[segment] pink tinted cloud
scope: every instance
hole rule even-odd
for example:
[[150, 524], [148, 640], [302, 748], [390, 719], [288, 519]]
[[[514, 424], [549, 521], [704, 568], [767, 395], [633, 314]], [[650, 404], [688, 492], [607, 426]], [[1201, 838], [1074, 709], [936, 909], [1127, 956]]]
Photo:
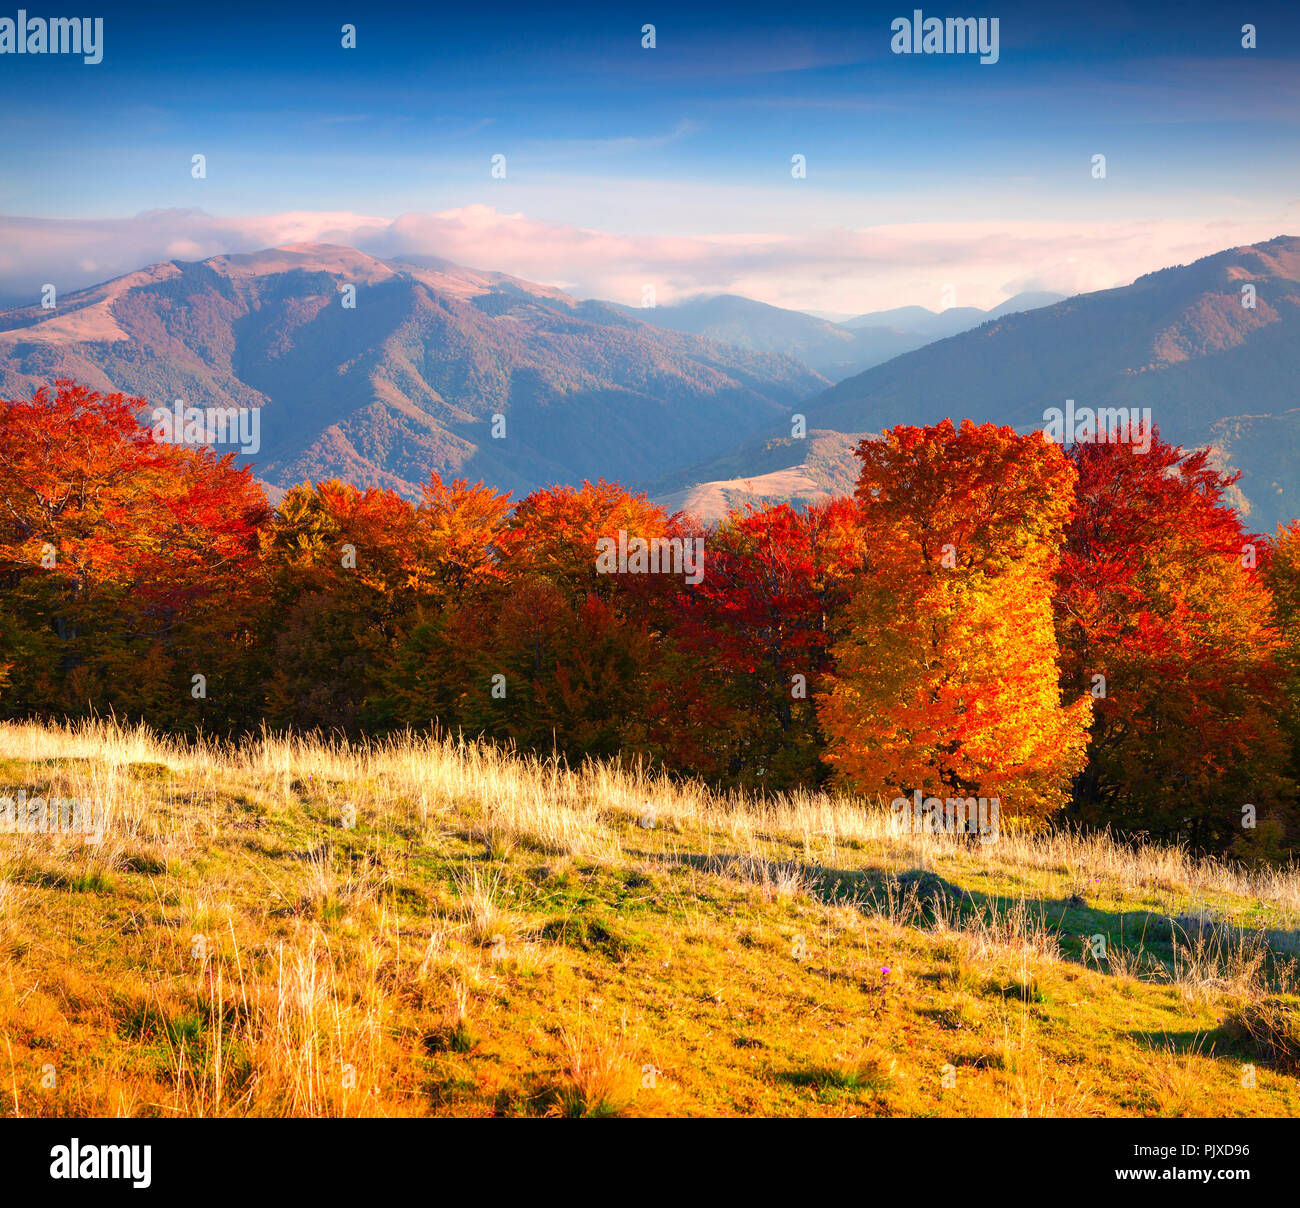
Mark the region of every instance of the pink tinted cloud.
[[36, 297], [46, 281], [66, 293], [163, 259], [189, 260], [298, 242], [347, 244], [381, 258], [412, 254], [436, 255], [474, 268], [499, 270], [578, 294], [639, 305], [644, 285], [654, 285], [660, 303], [699, 293], [735, 292], [781, 306], [850, 312], [917, 304], [939, 309], [947, 297], [962, 305], [991, 306], [1026, 288], [1072, 294], [1126, 283], [1145, 272], [1289, 231], [1297, 223], [1180, 220], [1119, 223], [1037, 222], [931, 222], [860, 228], [811, 228], [801, 233], [702, 234], [694, 236], [636, 236], [545, 221], [479, 204], [431, 213], [407, 213], [392, 219], [341, 212], [298, 211], [273, 215], [225, 218], [194, 210], [157, 211], [114, 220], [0, 218], [0, 295]]

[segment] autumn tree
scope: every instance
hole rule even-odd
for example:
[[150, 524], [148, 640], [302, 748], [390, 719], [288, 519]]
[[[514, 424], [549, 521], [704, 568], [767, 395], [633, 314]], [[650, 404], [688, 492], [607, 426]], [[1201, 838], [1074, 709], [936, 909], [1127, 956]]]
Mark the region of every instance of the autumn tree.
[[511, 514], [510, 493], [500, 493], [480, 481], [472, 486], [463, 478], [446, 485], [437, 473], [433, 472], [424, 487], [417, 517], [421, 532], [421, 554], [438, 594], [446, 604], [458, 604], [478, 586], [502, 579], [504, 572], [500, 564], [502, 543], [506, 540]]
[[1082, 765], [1090, 702], [1082, 692], [1062, 704], [1058, 688], [1051, 596], [1052, 575], [1070, 510], [1074, 471], [1059, 449], [1039, 433], [1021, 436], [1009, 428], [947, 421], [934, 427], [897, 427], [857, 447], [862, 466], [856, 493], [861, 510], [865, 549], [862, 574], [846, 611], [846, 634], [834, 647], [835, 668], [818, 703], [830, 761], [841, 784], [890, 799], [917, 790], [928, 797], [999, 797], [1001, 814], [1039, 823], [1066, 802], [1071, 781]]
[[228, 726], [244, 720], [248, 701], [242, 678], [257, 601], [256, 536], [268, 513], [265, 497], [249, 473], [207, 448], [158, 443], [136, 418], [145, 401], [98, 393], [63, 380], [25, 400], [0, 401], [0, 581], [5, 597], [3, 637], [10, 649], [0, 660], [11, 665], [3, 703], [6, 713], [75, 714], [95, 710], [148, 718], [158, 725]]
[[836, 621], [848, 597], [860, 561], [857, 510], [852, 500], [838, 499], [799, 511], [785, 504], [730, 513], [708, 540], [703, 578], [674, 594], [677, 610], [672, 628], [673, 648], [664, 650], [664, 688], [656, 714], [664, 757], [678, 767], [749, 786], [780, 788], [819, 782], [825, 770], [814, 699], [828, 668]]
[[415, 602], [413, 612], [395, 653], [389, 683], [396, 720], [414, 727], [439, 726], [450, 731], [473, 722], [467, 700], [479, 700], [482, 686], [476, 655], [486, 640], [485, 618], [509, 598], [501, 589], [507, 574], [501, 563], [501, 544], [505, 540], [511, 512], [510, 497], [479, 482], [473, 485], [462, 479], [447, 484], [434, 472], [425, 486], [416, 513], [423, 581], [428, 586]]
[[[1089, 692], [1095, 698], [1087, 765], [1073, 786], [1072, 814], [1084, 822], [1184, 839], [1196, 849], [1227, 849], [1244, 856], [1271, 854], [1294, 829], [1285, 768], [1288, 746], [1281, 724], [1283, 646], [1265, 577], [1267, 542], [1244, 531], [1239, 516], [1224, 497], [1238, 476], [1218, 473], [1205, 450], [1187, 453], [1155, 437], [1148, 452], [1127, 441], [1076, 445], [1069, 453], [1078, 473], [1077, 502], [1058, 576], [1056, 611], [1065, 692]], [[1283, 623], [1293, 615], [1287, 568], [1294, 557], [1292, 539], [1283, 537], [1278, 577]]]
[[506, 573], [513, 576], [532, 575], [547, 579], [574, 602], [592, 594], [608, 599], [638, 591], [659, 580], [641, 575], [604, 572], [598, 565], [599, 542], [603, 539], [617, 541], [620, 531], [630, 538], [648, 539], [680, 535], [676, 521], [644, 496], [630, 493], [619, 486], [602, 480], [596, 483], [586, 482], [579, 488], [555, 486], [533, 492], [518, 503], [500, 540]]
[[287, 492], [262, 538], [262, 557], [271, 586], [268, 635], [267, 702], [269, 720], [279, 725], [345, 730], [384, 729], [392, 723], [393, 708], [387, 689], [387, 674], [394, 653], [420, 603], [436, 597], [437, 574], [415, 506], [389, 490], [359, 488], [334, 480], [316, 484], [304, 483]]
[[574, 757], [649, 754], [646, 735], [660, 636], [655, 616], [663, 611], [655, 598], [672, 589], [666, 574], [604, 573], [599, 558], [602, 541], [681, 537], [677, 520], [646, 499], [603, 481], [578, 488], [554, 487], [532, 493], [518, 504], [498, 539], [501, 575], [461, 628], [469, 658], [462, 714], [467, 729], [515, 741], [533, 750], [560, 750]]

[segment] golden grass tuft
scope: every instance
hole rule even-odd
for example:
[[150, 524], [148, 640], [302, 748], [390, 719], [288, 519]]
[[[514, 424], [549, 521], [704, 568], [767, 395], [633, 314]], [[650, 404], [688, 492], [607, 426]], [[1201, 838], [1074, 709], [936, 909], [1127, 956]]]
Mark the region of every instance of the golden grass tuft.
[[565, 1065], [559, 1077], [544, 1096], [551, 1101], [546, 1114], [569, 1118], [610, 1118], [623, 1115], [631, 1105], [641, 1084], [642, 1074], [624, 1048], [611, 1037], [582, 1030], [562, 1033], [565, 1054]]

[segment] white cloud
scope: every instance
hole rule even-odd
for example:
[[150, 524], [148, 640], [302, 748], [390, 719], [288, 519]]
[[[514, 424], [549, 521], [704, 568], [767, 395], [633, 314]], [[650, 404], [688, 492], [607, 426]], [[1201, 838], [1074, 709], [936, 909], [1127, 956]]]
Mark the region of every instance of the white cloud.
[[436, 255], [476, 268], [498, 270], [588, 296], [639, 304], [643, 284], [654, 284], [661, 303], [703, 292], [736, 292], [777, 305], [851, 313], [914, 304], [939, 309], [945, 286], [954, 287], [957, 305], [992, 306], [1011, 294], [1033, 288], [1073, 293], [1126, 284], [1142, 273], [1290, 231], [1285, 221], [1198, 221], [1187, 219], [1121, 223], [976, 221], [811, 228], [800, 234], [772, 233], [639, 236], [541, 220], [480, 204], [429, 213], [407, 213], [391, 219], [353, 213], [298, 211], [262, 216], [223, 218], [195, 210], [155, 211], [113, 220], [0, 217], [0, 295], [37, 297], [41, 284], [54, 281], [62, 294], [163, 259], [197, 259], [297, 242], [319, 241], [350, 245], [380, 257], [419, 253]]

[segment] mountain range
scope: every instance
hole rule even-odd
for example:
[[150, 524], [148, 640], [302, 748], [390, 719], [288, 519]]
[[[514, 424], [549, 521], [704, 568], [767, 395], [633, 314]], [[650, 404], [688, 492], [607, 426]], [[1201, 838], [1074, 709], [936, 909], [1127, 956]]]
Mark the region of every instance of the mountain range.
[[1242, 471], [1239, 504], [1253, 526], [1265, 531], [1300, 514], [1300, 464], [1294, 456], [1300, 434], [1300, 238], [1281, 237], [1145, 275], [1129, 286], [1080, 295], [1046, 307], [1007, 316], [901, 356], [833, 386], [806, 405], [808, 426], [843, 431], [874, 431], [898, 423], [932, 423], [948, 416], [1009, 424], [1022, 430], [1043, 426], [1045, 408], [1066, 406], [1148, 408], [1163, 438], [1188, 447], [1213, 447], [1222, 466]]
[[660, 327], [693, 334], [738, 347], [793, 356], [832, 381], [838, 381], [938, 339], [963, 331], [996, 317], [1061, 301], [1062, 294], [1027, 293], [1014, 296], [988, 312], [970, 307], [952, 307], [938, 313], [916, 306], [861, 315], [838, 323], [731, 294], [695, 298], [676, 304], [635, 310], [623, 307], [626, 313]]
[[[310, 243], [199, 261], [169, 260], [59, 299], [57, 306], [0, 309], [0, 397], [20, 397], [59, 376], [144, 396], [154, 405], [251, 406], [264, 408], [257, 474], [276, 492], [304, 478], [336, 477], [415, 495], [431, 469], [516, 491], [604, 476], [711, 517], [740, 502], [779, 498], [805, 502], [852, 486], [854, 440], [893, 424], [968, 418], [1034, 429], [1050, 407], [1147, 406], [1166, 440], [1212, 448], [1221, 465], [1243, 472], [1237, 500], [1253, 528], [1264, 531], [1300, 512], [1300, 239], [1284, 236], [1146, 275], [1128, 286], [1076, 296], [1018, 295], [990, 311], [906, 307], [833, 322], [728, 294], [640, 311], [428, 256], [381, 260], [349, 248]], [[809, 437], [792, 439], [791, 416], [804, 414]]]
[[262, 444], [256, 472], [276, 489], [307, 478], [335, 477], [416, 495], [432, 469], [518, 491], [590, 477], [642, 482], [723, 450], [744, 435], [772, 423], [830, 382], [793, 357], [739, 348], [647, 324], [601, 302], [578, 300], [556, 289], [427, 257], [385, 262], [347, 247], [299, 244], [252, 254], [164, 262], [62, 298], [54, 311], [31, 306], [0, 312], [0, 397], [18, 397], [60, 376], [145, 397], [154, 405], [261, 407]]

